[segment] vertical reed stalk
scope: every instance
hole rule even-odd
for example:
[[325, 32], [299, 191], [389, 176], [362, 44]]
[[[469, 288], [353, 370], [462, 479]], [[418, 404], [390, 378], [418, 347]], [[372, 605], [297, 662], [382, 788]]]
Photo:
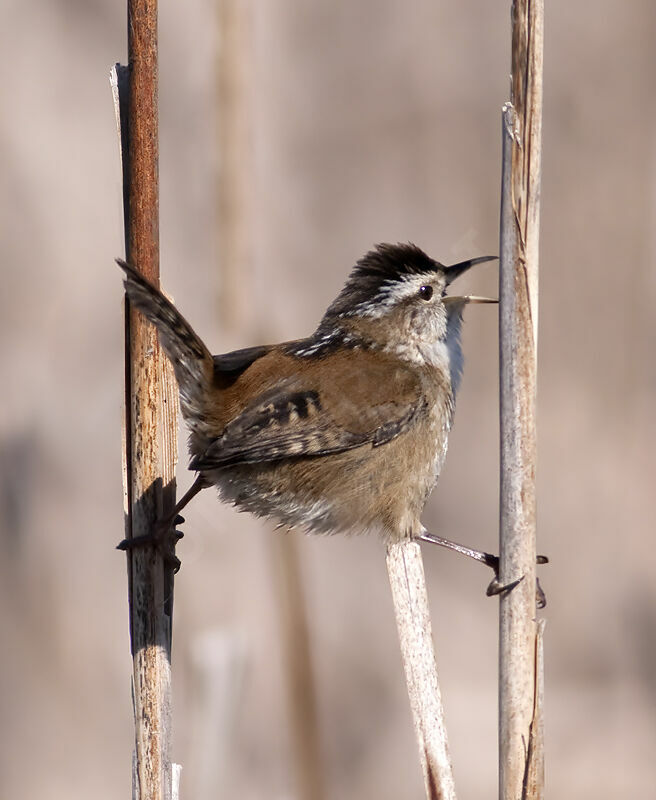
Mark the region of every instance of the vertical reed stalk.
[[306, 602], [302, 578], [302, 568], [299, 558], [298, 533], [291, 532], [287, 535], [278, 531], [272, 544], [272, 551], [275, 567], [281, 631], [281, 649], [284, 661], [290, 722], [293, 768], [297, 800], [321, 800], [325, 797], [323, 767], [321, 756], [316, 690], [311, 655], [311, 645]]
[[541, 147], [543, 21], [543, 0], [514, 0], [512, 8], [512, 65], [511, 100], [503, 109], [503, 155], [500, 248], [500, 373], [501, 463], [500, 511], [500, 582], [504, 585], [521, 578], [520, 584], [500, 597], [499, 702], [499, 795], [502, 800], [534, 799], [543, 797], [543, 748], [541, 734], [541, 660], [535, 656], [543, 651], [536, 618], [536, 423], [539, 203]]
[[[177, 391], [171, 371], [159, 347], [155, 329], [126, 302], [125, 325], [125, 364], [126, 386], [124, 441], [124, 467], [126, 538], [148, 535], [157, 519], [172, 510], [175, 502], [175, 465], [177, 457]], [[170, 758], [171, 718], [171, 672], [170, 668], [173, 577], [160, 552], [150, 546], [128, 550], [128, 574], [135, 725], [135, 753], [133, 797], [142, 800], [169, 800], [177, 790], [179, 770], [172, 769]], [[152, 283], [159, 284], [157, 0], [128, 0], [128, 68], [116, 66], [111, 76], [119, 127], [122, 161], [126, 258]]]

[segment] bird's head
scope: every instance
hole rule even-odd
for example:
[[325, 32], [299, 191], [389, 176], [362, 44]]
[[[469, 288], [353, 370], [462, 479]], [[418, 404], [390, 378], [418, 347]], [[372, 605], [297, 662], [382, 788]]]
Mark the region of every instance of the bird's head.
[[321, 323], [321, 330], [337, 327], [351, 331], [389, 352], [394, 352], [410, 361], [431, 360], [423, 356], [437, 343], [445, 343], [450, 335], [459, 335], [461, 315], [465, 304], [472, 302], [497, 302], [489, 298], [447, 295], [447, 290], [453, 281], [473, 266], [497, 258], [488, 256], [474, 258], [448, 266], [434, 260], [413, 244], [380, 244], [358, 261], [341, 292], [328, 309]]

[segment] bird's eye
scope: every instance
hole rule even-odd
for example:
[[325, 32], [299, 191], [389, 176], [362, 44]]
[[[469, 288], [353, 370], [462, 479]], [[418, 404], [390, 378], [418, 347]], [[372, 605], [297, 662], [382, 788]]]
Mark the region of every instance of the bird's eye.
[[422, 285], [419, 290], [419, 295], [423, 300], [428, 301], [432, 298], [433, 294], [433, 287], [429, 285]]

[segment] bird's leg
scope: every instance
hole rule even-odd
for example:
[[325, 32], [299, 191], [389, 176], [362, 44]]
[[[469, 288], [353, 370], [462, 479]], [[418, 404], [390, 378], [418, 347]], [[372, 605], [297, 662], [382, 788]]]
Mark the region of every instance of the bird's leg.
[[156, 546], [161, 552], [165, 562], [177, 572], [180, 567], [180, 561], [175, 554], [176, 543], [184, 536], [182, 532], [175, 530], [175, 526], [184, 522], [184, 518], [179, 513], [200, 491], [209, 485], [202, 476], [198, 476], [190, 488], [183, 496], [169, 515], [155, 522], [150, 532], [139, 536], [124, 539], [117, 545], [117, 549], [126, 550], [151, 544]]
[[[507, 584], [501, 584], [498, 578], [499, 564], [499, 557], [492, 554], [465, 546], [428, 532], [424, 529], [417, 539], [447, 548], [480, 562], [493, 569], [495, 576], [488, 586], [486, 592], [486, 596], [492, 596], [511, 591], [523, 580], [523, 576], [518, 579]], [[536, 603], [538, 608], [544, 608], [546, 604], [546, 598], [538, 580], [536, 580]], [[548, 563], [548, 557], [539, 554], [536, 559], [536, 564], [543, 564]]]

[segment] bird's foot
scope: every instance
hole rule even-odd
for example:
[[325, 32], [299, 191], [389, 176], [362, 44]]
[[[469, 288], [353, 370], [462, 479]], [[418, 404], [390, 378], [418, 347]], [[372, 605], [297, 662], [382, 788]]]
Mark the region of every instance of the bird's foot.
[[[418, 539], [447, 548], [478, 561], [491, 568], [494, 572], [494, 577], [487, 588], [486, 595], [491, 596], [503, 594], [510, 592], [522, 581], [524, 576], [505, 584], [500, 583], [498, 575], [499, 571], [499, 557], [489, 553], [464, 546], [424, 530]], [[541, 587], [538, 579], [536, 579], [536, 604], [539, 609], [546, 607], [546, 597]], [[537, 555], [536, 564], [546, 564], [549, 560], [545, 555]]]
[[[495, 576], [486, 589], [486, 594], [488, 597], [498, 595], [505, 594], [511, 591], [524, 579], [523, 575], [519, 578], [503, 585], [498, 579], [499, 559], [495, 556], [490, 556], [490, 562], [487, 564], [494, 570]], [[538, 578], [536, 578], [536, 605], [538, 609], [543, 609], [546, 605], [546, 596], [541, 586]], [[538, 555], [536, 559], [537, 564], [545, 564], [549, 562], [549, 558], [543, 555]]]
[[134, 537], [124, 539], [117, 545], [117, 549], [125, 551], [140, 547], [152, 545], [161, 555], [166, 566], [172, 569], [175, 574], [180, 570], [181, 562], [174, 552], [178, 541], [185, 535], [180, 531], [176, 530], [175, 526], [184, 522], [184, 518], [179, 514], [174, 517], [157, 521], [149, 533]]

